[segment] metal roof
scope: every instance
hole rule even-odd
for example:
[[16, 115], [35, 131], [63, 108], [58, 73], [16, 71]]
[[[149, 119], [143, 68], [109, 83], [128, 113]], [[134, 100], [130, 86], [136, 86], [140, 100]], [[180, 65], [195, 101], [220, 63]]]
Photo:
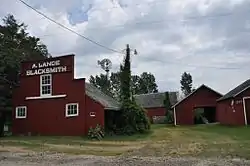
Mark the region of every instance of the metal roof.
[[217, 100], [218, 101], [220, 101], [235, 97], [249, 88], [250, 88], [250, 79], [247, 80], [239, 85], [235, 88], [230, 91], [222, 97]]
[[93, 85], [92, 85], [89, 83], [85, 83], [86, 91], [86, 95], [89, 96], [89, 97], [103, 105], [106, 108], [104, 109], [119, 110], [120, 108], [120, 103], [113, 98], [108, 95], [104, 93]]
[[[164, 107], [165, 93], [166, 92], [162, 92], [160, 93], [151, 93], [147, 94], [135, 95], [134, 96], [136, 103], [144, 108], [149, 108]], [[169, 92], [169, 94], [170, 104], [173, 105], [177, 102], [177, 93], [179, 92]]]

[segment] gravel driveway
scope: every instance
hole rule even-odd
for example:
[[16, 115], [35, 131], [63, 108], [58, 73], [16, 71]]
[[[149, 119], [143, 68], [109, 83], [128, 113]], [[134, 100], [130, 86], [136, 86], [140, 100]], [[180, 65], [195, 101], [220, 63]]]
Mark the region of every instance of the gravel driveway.
[[62, 166], [118, 166], [246, 166], [250, 166], [250, 162], [242, 159], [209, 159], [187, 158], [161, 158], [151, 157], [143, 158], [135, 157], [131, 158], [121, 157], [110, 157], [88, 156], [73, 156], [60, 154], [56, 154], [26, 153], [0, 153], [0, 166], [53, 166], [57, 165]]

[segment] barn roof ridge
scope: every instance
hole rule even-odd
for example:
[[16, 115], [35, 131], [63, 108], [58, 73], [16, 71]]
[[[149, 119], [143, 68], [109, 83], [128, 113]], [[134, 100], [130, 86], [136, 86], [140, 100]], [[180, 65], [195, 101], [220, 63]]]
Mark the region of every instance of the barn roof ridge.
[[250, 79], [248, 79], [246, 80], [240, 84], [236, 87], [232, 89], [227, 93], [223, 96], [216, 101], [218, 101], [227, 100], [225, 99], [233, 98], [237, 96], [246, 90], [250, 88]]
[[173, 108], [178, 105], [189, 97], [195, 93], [200, 89], [203, 87], [205, 87], [210, 90], [222, 96], [224, 96], [222, 94], [216, 91], [208, 86], [204, 84], [201, 84], [199, 87], [189, 94], [184, 98], [172, 106], [172, 108]]
[[132, 96], [137, 96], [148, 95], [161, 94], [165, 94], [166, 92], [171, 93], [178, 93], [178, 91], [166, 91], [162, 92], [154, 92], [150, 93], [136, 94]]

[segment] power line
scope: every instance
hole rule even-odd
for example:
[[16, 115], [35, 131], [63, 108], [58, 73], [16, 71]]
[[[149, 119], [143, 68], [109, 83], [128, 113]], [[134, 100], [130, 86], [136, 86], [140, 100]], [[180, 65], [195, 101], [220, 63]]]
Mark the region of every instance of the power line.
[[19, 1], [36, 12], [52, 22], [69, 31], [85, 39], [86, 40], [87, 40], [92, 43], [101, 47], [110, 51], [118, 53], [122, 53], [121, 52], [108, 47], [101, 44], [89, 38], [84, 36], [85, 35], [80, 34], [77, 32], [69, 28], [62, 24], [57, 22], [41, 12], [31, 6], [22, 0], [17, 0]]
[[[22, 0], [18, 0], [22, 3], [36, 12], [49, 20], [63, 28], [91, 42], [101, 47], [111, 51], [114, 52], [121, 54], [125, 54], [120, 51], [115, 50], [111, 48], [110, 48], [98, 43], [97, 42], [86, 37], [71, 29], [65, 26], [64, 25], [57, 22], [47, 16], [41, 12], [37, 10]], [[176, 62], [166, 61], [166, 63], [173, 64], [180, 64], [195, 67], [211, 68], [222, 69], [228, 69], [232, 70], [239, 69], [243, 69], [241, 68], [231, 68], [225, 67], [207, 66], [199, 66], [191, 64], [183, 63]], [[222, 14], [210, 16], [203, 16], [193, 17], [189, 17], [189, 19], [205, 18], [218, 17], [222, 17], [230, 15], [232, 15], [232, 13], [222, 13]], [[186, 21], [187, 19], [186, 20], [182, 20], [182, 21]], [[164, 21], [168, 21], [166, 20], [161, 20]], [[153, 23], [151, 22], [146, 22], [149, 23]], [[160, 21], [155, 21], [158, 22]]]

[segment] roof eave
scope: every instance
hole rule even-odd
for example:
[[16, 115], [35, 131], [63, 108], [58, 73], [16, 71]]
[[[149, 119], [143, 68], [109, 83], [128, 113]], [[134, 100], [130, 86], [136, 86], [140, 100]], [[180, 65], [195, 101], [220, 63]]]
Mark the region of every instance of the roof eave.
[[223, 97], [223, 96], [217, 100], [218, 102], [221, 101], [231, 99], [236, 97], [245, 91], [250, 88], [250, 86], [247, 86], [247, 87], [235, 94], [235, 95], [224, 98]]
[[119, 107], [105, 107], [104, 110], [111, 110], [120, 111], [122, 109]]

